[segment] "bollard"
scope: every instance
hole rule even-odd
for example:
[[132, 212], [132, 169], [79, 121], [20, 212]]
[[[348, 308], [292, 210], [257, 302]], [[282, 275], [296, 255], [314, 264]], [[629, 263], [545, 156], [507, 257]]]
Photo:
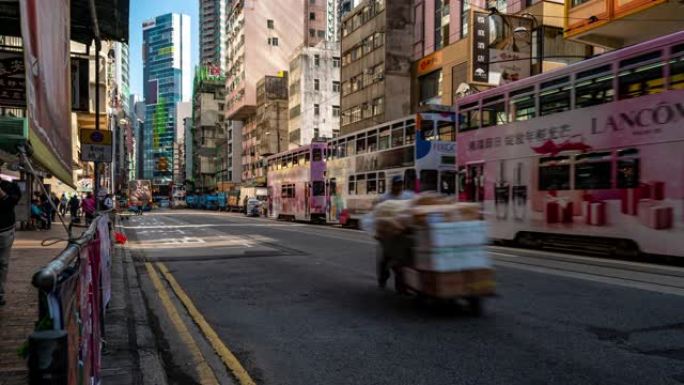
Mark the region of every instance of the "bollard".
[[63, 330], [34, 331], [29, 337], [29, 356], [28, 360], [29, 374], [29, 385], [67, 385], [68, 379], [68, 366], [67, 333]]

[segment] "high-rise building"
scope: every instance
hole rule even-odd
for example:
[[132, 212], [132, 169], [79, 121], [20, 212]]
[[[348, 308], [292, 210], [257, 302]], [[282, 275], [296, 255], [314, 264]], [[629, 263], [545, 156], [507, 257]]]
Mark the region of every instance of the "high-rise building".
[[289, 67], [289, 130], [288, 141], [290, 149], [309, 144], [313, 139], [324, 138], [331, 138], [339, 135], [340, 111], [340, 93], [341, 89], [340, 74], [341, 61], [339, 43], [324, 41], [313, 47], [304, 46], [294, 54]]
[[129, 176], [129, 180], [140, 179], [143, 173], [142, 167], [143, 139], [142, 133], [143, 131], [146, 107], [144, 101], [141, 101], [139, 95], [135, 94], [131, 94], [129, 97], [129, 109], [130, 123], [132, 128], [133, 138], [133, 154], [131, 158], [131, 162]]
[[414, 34], [412, 16], [413, 6], [407, 1], [363, 0], [343, 19], [341, 47], [342, 55], [341, 135], [364, 129], [380, 123], [405, 117], [410, 113], [411, 75], [412, 58], [411, 51]]
[[173, 180], [174, 160], [174, 149], [176, 145], [176, 104], [181, 101], [189, 101], [192, 93], [192, 76], [190, 46], [190, 16], [173, 13], [156, 17], [143, 23], [143, 74], [146, 115], [143, 133], [143, 178], [152, 180], [153, 184], [168, 184]]
[[193, 119], [191, 132], [192, 140], [192, 179], [196, 188], [200, 191], [214, 191], [217, 186], [217, 169], [219, 161], [217, 157], [217, 149], [220, 143], [225, 142], [226, 125], [224, 112], [225, 108], [225, 78], [219, 74], [212, 74], [208, 67], [201, 66], [195, 70], [194, 90], [192, 106], [192, 115]]
[[200, 63], [203, 65], [211, 64], [220, 68], [222, 73], [225, 73], [226, 67], [226, 18], [227, 4], [231, 4], [231, 0], [199, 0], [199, 24], [200, 42], [199, 53]]

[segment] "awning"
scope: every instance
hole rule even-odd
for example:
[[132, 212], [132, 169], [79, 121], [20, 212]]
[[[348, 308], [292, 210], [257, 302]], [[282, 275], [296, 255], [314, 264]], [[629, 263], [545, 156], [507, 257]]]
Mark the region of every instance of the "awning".
[[[102, 40], [108, 40], [128, 42], [129, 26], [129, 10], [130, 0], [94, 0], [97, 11], [98, 21]], [[94, 38], [94, 32], [89, 5], [90, 0], [71, 0], [71, 40], [85, 44], [90, 44]], [[0, 35], [14, 36], [21, 37], [21, 30], [19, 20], [19, 0], [0, 0]]]
[[73, 179], [72, 173], [68, 170], [61, 166], [61, 163], [50, 149], [44, 144], [33, 130], [29, 128], [29, 141], [31, 144], [33, 151], [31, 159], [38, 162], [40, 166], [45, 169], [62, 182], [75, 189], [76, 189]]

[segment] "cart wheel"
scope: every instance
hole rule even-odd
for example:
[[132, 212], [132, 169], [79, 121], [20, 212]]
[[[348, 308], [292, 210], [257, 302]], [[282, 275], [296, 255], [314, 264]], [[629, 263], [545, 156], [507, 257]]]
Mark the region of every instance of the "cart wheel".
[[478, 317], [482, 316], [484, 312], [483, 305], [483, 301], [481, 297], [468, 297], [467, 300], [468, 306], [470, 311], [473, 316]]

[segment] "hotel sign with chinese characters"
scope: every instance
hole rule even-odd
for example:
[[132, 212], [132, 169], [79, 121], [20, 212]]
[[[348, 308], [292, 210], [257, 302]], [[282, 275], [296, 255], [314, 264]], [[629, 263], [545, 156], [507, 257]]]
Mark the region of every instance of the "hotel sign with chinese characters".
[[527, 17], [504, 15], [496, 13], [492, 14], [486, 12], [472, 11], [471, 23], [473, 27], [471, 39], [471, 62], [469, 74], [469, 82], [491, 86], [495, 86], [509, 83], [530, 76], [531, 70], [532, 38], [533, 20]]
[[25, 72], [23, 52], [5, 51], [0, 51], [0, 106], [26, 107], [26, 91]]

